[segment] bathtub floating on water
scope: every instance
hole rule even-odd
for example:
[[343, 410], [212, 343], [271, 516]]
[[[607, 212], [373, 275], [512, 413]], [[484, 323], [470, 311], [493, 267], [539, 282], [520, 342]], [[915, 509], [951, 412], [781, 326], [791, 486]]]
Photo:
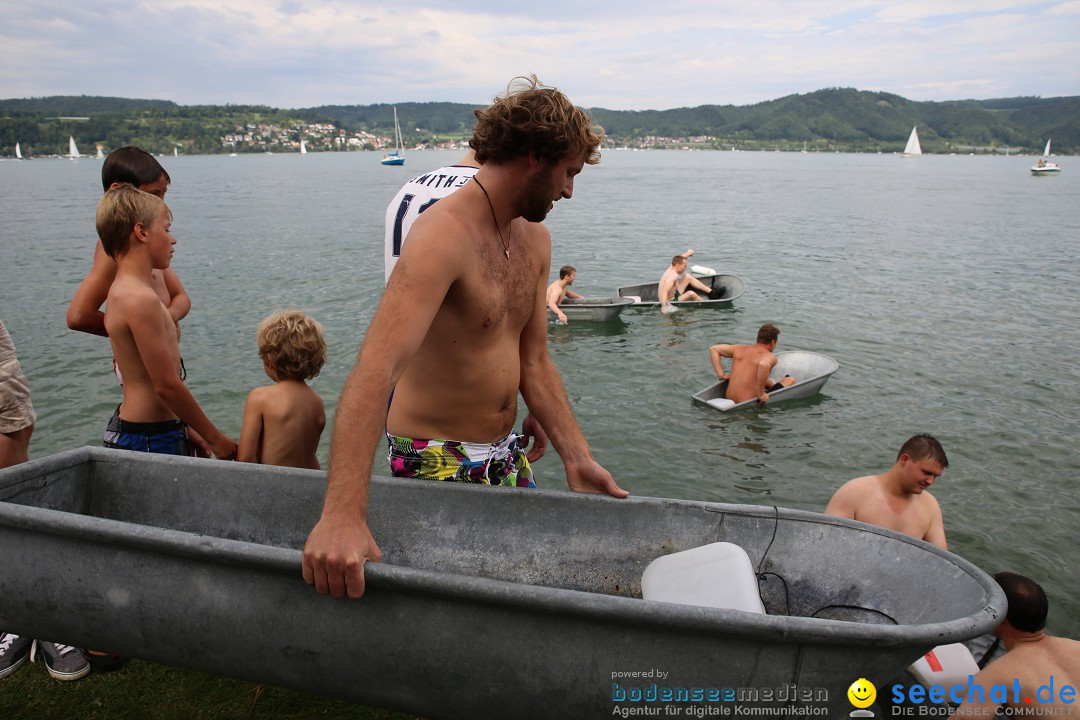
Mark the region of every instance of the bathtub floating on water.
[[[718, 298], [693, 301], [678, 300], [671, 303], [672, 307], [694, 308], [721, 307], [730, 307], [735, 299], [739, 298], [746, 291], [746, 283], [740, 276], [727, 274], [708, 274], [696, 278], [709, 287], [722, 292]], [[659, 306], [659, 281], [654, 282], [617, 287], [618, 296], [631, 299], [634, 305], [642, 307]]]
[[[604, 322], [616, 319], [628, 305], [633, 305], [633, 300], [629, 298], [617, 297], [584, 297], [580, 298], [566, 298], [559, 307], [569, 321], [583, 321]], [[549, 309], [548, 314], [549, 318], [556, 318], [556, 314]]]
[[[845, 689], [860, 676], [883, 684], [934, 646], [982, 635], [997, 624], [1007, 605], [993, 579], [967, 561], [921, 541], [853, 521], [782, 508], [637, 497], [624, 500], [561, 491], [505, 489], [401, 479], [373, 478], [369, 524], [384, 554], [383, 563], [367, 565], [367, 594], [357, 602], [320, 596], [302, 581], [300, 549], [320, 512], [325, 484], [325, 473], [83, 447], [0, 471], [0, 629], [262, 683], [291, 687], [435, 718], [609, 718], [626, 688], [813, 688], [826, 693], [830, 716], [850, 711]], [[743, 547], [756, 573], [764, 614], [641, 599], [641, 573], [658, 557], [720, 541]]]
[[[769, 393], [768, 407], [781, 401], [800, 399], [813, 396], [819, 392], [828, 380], [839, 368], [839, 364], [831, 358], [822, 354], [804, 351], [787, 351], [776, 353], [777, 363], [770, 376], [777, 379], [789, 374], [797, 380], [795, 384]], [[723, 380], [691, 395], [693, 403], [702, 407], [709, 407], [724, 412], [758, 405], [756, 397], [738, 404], [726, 398], [728, 380]]]

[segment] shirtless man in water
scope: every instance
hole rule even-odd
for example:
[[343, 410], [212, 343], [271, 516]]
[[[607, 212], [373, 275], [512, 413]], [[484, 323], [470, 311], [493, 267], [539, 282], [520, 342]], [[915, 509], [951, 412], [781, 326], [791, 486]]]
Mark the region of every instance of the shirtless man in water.
[[[969, 684], [964, 686], [963, 696], [965, 701], [952, 716], [993, 718], [998, 707], [1005, 704], [1016, 715], [1027, 714], [1035, 716], [1066, 716], [1075, 706], [1075, 690], [1080, 684], [1080, 641], [1051, 636], [1044, 630], [1048, 610], [1048, 600], [1044, 591], [1034, 580], [1015, 573], [1001, 572], [993, 576], [1005, 593], [1008, 603], [1007, 616], [993, 632], [1002, 640], [1007, 653], [977, 673]], [[981, 692], [972, 689], [969, 697], [969, 687], [982, 688]], [[994, 686], [1005, 686], [1000, 688], [995, 693]]]
[[569, 289], [576, 278], [576, 268], [568, 265], [560, 268], [559, 278], [548, 287], [546, 294], [547, 307], [556, 315], [562, 325], [568, 322], [566, 315], [558, 308], [566, 298], [581, 298], [581, 295]]
[[672, 258], [671, 266], [664, 272], [658, 286], [658, 296], [662, 310], [667, 311], [673, 301], [699, 301], [710, 297], [713, 289], [686, 272], [688, 260], [694, 253], [694, 249], [689, 249], [682, 255], [677, 255]]
[[[778, 342], [779, 329], [767, 322], [759, 328], [755, 345], [716, 344], [709, 349], [710, 360], [719, 380], [728, 380], [726, 395], [727, 399], [740, 403], [756, 397], [761, 405], [769, 401], [768, 392], [795, 384], [796, 379], [788, 374], [776, 382], [771, 380], [770, 373], [778, 360], [773, 352]], [[725, 374], [721, 359], [725, 358], [732, 358], [732, 366], [730, 374]]]
[[901, 447], [894, 465], [885, 473], [857, 478], [849, 481], [836, 491], [825, 510], [824, 514], [857, 520], [900, 532], [927, 541], [947, 550], [941, 510], [937, 501], [927, 490], [948, 466], [948, 460], [939, 442], [929, 435], [921, 434], [911, 438]]
[[372, 460], [385, 430], [390, 436], [389, 459], [394, 475], [520, 486], [531, 483], [530, 468], [511, 430], [516, 415], [518, 390], [561, 457], [570, 490], [626, 496], [607, 470], [596, 461], [572, 413], [562, 381], [547, 351], [545, 294], [550, 267], [551, 238], [542, 222], [558, 200], [572, 197], [575, 177], [585, 165], [598, 163], [602, 131], [564, 95], [530, 77], [476, 115], [478, 120], [470, 144], [481, 167], [471, 182], [427, 209], [414, 223], [362, 344], [359, 359], [346, 380], [333, 427], [327, 489], [322, 514], [305, 544], [302, 567], [304, 579], [321, 593], [356, 598], [364, 595], [364, 563], [382, 559], [366, 519]]

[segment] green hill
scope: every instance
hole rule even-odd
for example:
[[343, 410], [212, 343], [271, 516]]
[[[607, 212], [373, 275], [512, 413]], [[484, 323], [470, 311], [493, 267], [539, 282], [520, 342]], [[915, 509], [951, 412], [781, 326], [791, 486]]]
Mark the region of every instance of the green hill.
[[[663, 110], [623, 111], [591, 108], [595, 121], [606, 129], [609, 145], [759, 149], [900, 152], [912, 127], [918, 126], [924, 152], [1040, 152], [1048, 136], [1053, 138], [1055, 153], [1070, 154], [1080, 151], [1080, 97], [1037, 98], [1029, 97], [920, 103], [890, 93], [831, 88], [744, 106], [711, 105]], [[181, 106], [170, 101], [80, 96], [0, 100], [0, 154], [11, 155], [16, 141], [33, 154], [64, 154], [70, 134], [88, 151], [97, 143], [106, 150], [132, 143], [160, 153], [171, 153], [175, 146], [185, 153], [296, 151], [302, 136], [312, 151], [370, 149], [381, 146], [392, 133], [394, 105], [336, 105], [297, 109], [278, 109], [262, 106]], [[475, 121], [473, 110], [479, 105], [439, 102], [405, 103], [395, 105], [407, 145], [467, 138]]]

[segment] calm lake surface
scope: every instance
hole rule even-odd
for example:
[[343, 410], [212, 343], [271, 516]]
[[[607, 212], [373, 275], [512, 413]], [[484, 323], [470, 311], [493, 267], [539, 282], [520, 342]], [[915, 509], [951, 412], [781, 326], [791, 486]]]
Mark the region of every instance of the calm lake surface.
[[[1080, 609], [1074, 563], [1080, 561], [1077, 490], [1080, 425], [1080, 291], [1080, 162], [1057, 177], [1031, 178], [1032, 157], [842, 155], [838, 154], [610, 151], [578, 178], [574, 199], [558, 203], [548, 222], [554, 238], [553, 267], [571, 263], [579, 269], [575, 289], [586, 295], [612, 295], [618, 285], [657, 280], [673, 255], [693, 246], [695, 262], [744, 277], [749, 289], [731, 308], [662, 313], [634, 308], [612, 323], [549, 327], [549, 344], [580, 422], [598, 458], [633, 494], [779, 506], [820, 511], [843, 481], [889, 468], [902, 441], [920, 431], [940, 438], [951, 464], [933, 490], [943, 509], [950, 549], [990, 571], [1015, 570], [1037, 578], [1051, 595], [1051, 631], [1080, 637]], [[460, 152], [410, 152], [406, 168], [381, 167], [375, 153], [162, 158], [173, 180], [167, 199], [174, 212], [175, 268], [194, 301], [181, 340], [191, 389], [214, 422], [236, 438], [247, 391], [267, 382], [256, 354], [254, 331], [261, 318], [275, 309], [297, 306], [321, 320], [327, 331], [330, 359], [314, 385], [332, 413], [382, 289], [383, 219], [386, 205], [406, 178], [457, 160]], [[31, 448], [33, 458], [101, 440], [105, 422], [120, 399], [106, 339], [67, 331], [64, 313], [93, 256], [95, 206], [101, 194], [99, 160], [0, 162], [0, 315], [16, 343], [39, 417]], [[835, 358], [842, 367], [816, 398], [728, 415], [692, 406], [689, 395], [714, 381], [706, 349], [716, 342], [750, 342], [766, 320], [781, 327], [779, 350], [812, 350]], [[541, 487], [565, 488], [561, 462], [553, 450], [536, 465]], [[326, 463], [329, 429], [319, 454]]]

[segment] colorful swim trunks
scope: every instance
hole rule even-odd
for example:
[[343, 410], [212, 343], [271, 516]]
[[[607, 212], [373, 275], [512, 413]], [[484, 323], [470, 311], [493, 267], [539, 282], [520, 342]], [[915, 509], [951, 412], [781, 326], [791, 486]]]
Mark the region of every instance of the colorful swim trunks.
[[138, 423], [126, 421], [119, 418], [119, 407], [108, 423], [104, 438], [104, 447], [152, 453], [187, 456], [191, 456], [187, 427], [183, 421], [178, 419], [151, 423]]
[[491, 444], [438, 440], [418, 440], [388, 435], [388, 458], [393, 476], [517, 487], [535, 488], [532, 469], [519, 442], [519, 436], [512, 432], [503, 439]]

